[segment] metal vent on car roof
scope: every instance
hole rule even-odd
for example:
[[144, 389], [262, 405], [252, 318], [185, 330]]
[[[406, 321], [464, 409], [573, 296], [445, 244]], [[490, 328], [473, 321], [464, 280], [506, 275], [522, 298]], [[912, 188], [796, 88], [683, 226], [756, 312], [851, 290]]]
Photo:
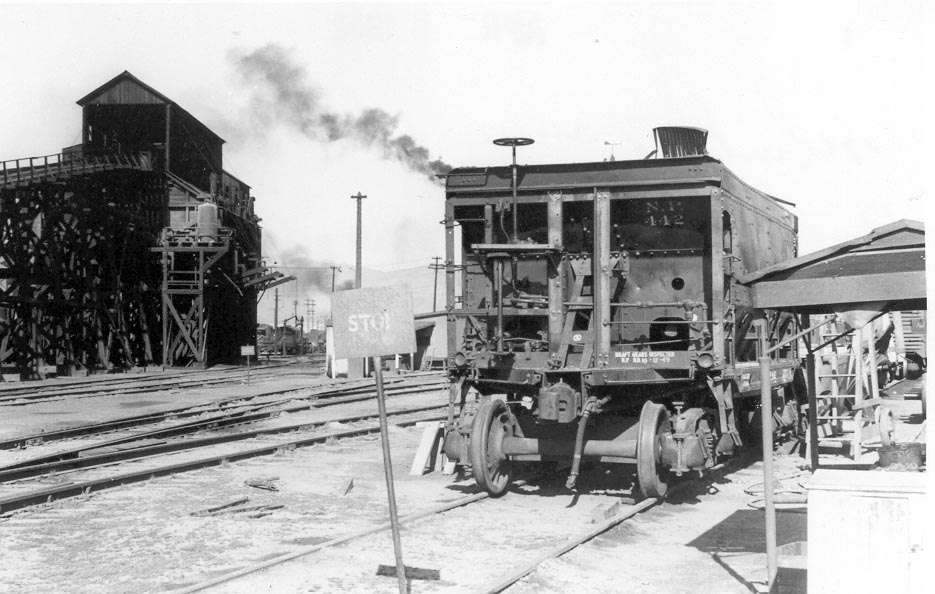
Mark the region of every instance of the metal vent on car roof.
[[658, 127], [654, 129], [657, 152], [657, 158], [660, 154], [663, 158], [672, 158], [702, 155], [707, 154], [706, 143], [708, 131], [700, 128], [684, 127]]

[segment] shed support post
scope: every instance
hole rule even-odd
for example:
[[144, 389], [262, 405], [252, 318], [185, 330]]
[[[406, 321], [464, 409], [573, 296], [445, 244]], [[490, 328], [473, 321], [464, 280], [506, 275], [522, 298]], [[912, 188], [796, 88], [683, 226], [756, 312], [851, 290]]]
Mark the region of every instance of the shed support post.
[[772, 403], [772, 384], [770, 376], [771, 361], [769, 356], [759, 358], [761, 381], [761, 407], [764, 491], [765, 521], [767, 561], [767, 584], [770, 592], [772, 592], [777, 569], [776, 519], [773, 492], [773, 440]]
[[809, 442], [810, 464], [811, 472], [814, 473], [819, 467], [818, 418], [818, 396], [816, 383], [815, 358], [815, 353], [809, 352], [806, 358], [806, 371], [808, 387], [807, 399], [808, 403]]

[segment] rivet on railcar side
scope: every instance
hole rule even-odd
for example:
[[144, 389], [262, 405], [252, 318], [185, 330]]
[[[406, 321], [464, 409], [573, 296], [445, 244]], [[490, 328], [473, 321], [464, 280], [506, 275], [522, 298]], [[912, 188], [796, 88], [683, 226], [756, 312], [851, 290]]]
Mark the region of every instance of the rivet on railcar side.
[[[637, 484], [645, 496], [665, 496], [671, 476], [708, 469], [744, 444], [744, 429], [757, 413], [760, 384], [758, 357], [796, 331], [798, 321], [790, 314], [755, 310], [739, 276], [797, 256], [797, 219], [780, 201], [747, 185], [705, 150], [706, 131], [693, 128], [656, 128], [657, 158], [549, 165], [516, 165], [516, 148], [532, 143], [531, 139], [498, 139], [495, 143], [513, 148], [512, 166], [455, 168], [446, 177], [446, 259], [450, 402], [444, 449], [449, 458], [471, 467], [478, 485], [497, 496], [509, 489], [513, 461], [571, 461], [567, 487], [574, 488], [583, 458], [636, 465]], [[794, 342], [772, 353], [773, 384], [783, 393], [783, 414], [774, 415], [778, 425], [795, 421], [799, 363]]]

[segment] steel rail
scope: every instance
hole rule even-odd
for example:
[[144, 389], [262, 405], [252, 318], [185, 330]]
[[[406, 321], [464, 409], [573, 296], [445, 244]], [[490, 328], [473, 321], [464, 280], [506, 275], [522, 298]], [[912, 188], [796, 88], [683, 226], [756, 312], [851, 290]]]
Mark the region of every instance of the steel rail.
[[[594, 528], [578, 535], [540, 555], [519, 569], [512, 572], [478, 592], [486, 594], [497, 594], [531, 573], [537, 569], [539, 565], [551, 559], [560, 557], [569, 551], [593, 539], [618, 524], [654, 506], [670, 500], [679, 495], [690, 487], [698, 484], [701, 478], [693, 478], [678, 483], [668, 490], [664, 498], [646, 498], [633, 506], [606, 520]], [[708, 470], [707, 477], [720, 477], [723, 472], [737, 464], [733, 459]]]
[[[370, 426], [280, 442], [273, 444], [240, 451], [146, 469], [138, 470], [96, 479], [62, 484], [44, 489], [11, 495], [0, 499], [0, 514], [59, 499], [81, 495], [107, 488], [149, 479], [261, 456], [274, 454], [286, 448], [303, 447], [324, 443], [330, 439], [345, 439], [379, 432], [379, 425]], [[411, 426], [423, 421], [444, 421], [445, 415], [430, 415], [425, 417], [394, 423], [399, 427]], [[411, 410], [405, 412], [396, 414], [412, 414]]]
[[[51, 388], [35, 393], [23, 393], [0, 395], [0, 406], [20, 406], [34, 403], [33, 400], [50, 401], [72, 397], [79, 398], [122, 394], [146, 393], [166, 389], [174, 389], [230, 383], [234, 383], [246, 377], [246, 371], [237, 370], [220, 377], [187, 378], [183, 381], [175, 381], [178, 377], [165, 382], [163, 378], [151, 378], [147, 380], [130, 380], [137, 381], [144, 385], [133, 387], [109, 387], [102, 390], [95, 385], [83, 387], [76, 390]], [[253, 373], [249, 375], [256, 378], [282, 375], [282, 371], [275, 371], [267, 370], [260, 374]], [[405, 379], [421, 377], [429, 374], [409, 374]], [[304, 375], [305, 373], [297, 370], [289, 375]], [[321, 377], [320, 373], [314, 373], [312, 377]], [[329, 385], [341, 385], [333, 382]]]
[[[28, 446], [54, 442], [80, 436], [97, 435], [148, 424], [154, 424], [177, 418], [183, 418], [203, 415], [214, 411], [204, 408], [214, 403], [207, 403], [194, 406], [175, 409], [149, 414], [123, 418], [89, 425], [85, 425], [53, 431], [8, 439], [0, 442], [0, 450], [9, 449], [20, 449]], [[251, 407], [251, 405], [229, 407], [238, 409]], [[55, 454], [64, 455], [72, 450]], [[254, 397], [249, 397], [242, 400], [249, 400]], [[226, 418], [222, 415], [214, 418]], [[237, 410], [241, 413], [246, 411]], [[228, 416], [234, 414], [229, 412]]]
[[5, 398], [12, 395], [41, 393], [46, 394], [93, 386], [109, 386], [151, 380], [156, 378], [165, 380], [170, 379], [183, 378], [184, 374], [178, 373], [176, 374], [146, 374], [134, 375], [128, 374], [101, 376], [95, 375], [80, 377], [55, 378], [54, 384], [43, 384], [41, 380], [36, 382], [24, 381], [0, 384], [0, 397]]
[[[328, 541], [302, 548], [292, 552], [182, 588], [167, 591], [167, 594], [192, 594], [283, 563], [329, 548], [380, 532], [391, 529], [391, 523], [387, 522], [377, 526], [332, 539]], [[647, 499], [609, 519], [604, 524], [588, 531], [584, 538], [573, 539], [550, 551], [551, 556], [541, 555], [536, 560], [535, 564], [530, 563], [520, 575], [507, 584], [507, 578], [499, 580], [492, 587], [500, 587], [498, 592], [532, 572], [544, 561], [559, 556], [597, 536], [617, 524], [662, 502], [656, 499]], [[406, 524], [489, 498], [487, 491], [460, 498], [433, 508], [401, 517], [398, 523]], [[683, 491], [688, 487], [697, 483], [697, 479], [693, 479], [678, 484], [667, 492], [667, 499], [671, 499]], [[718, 475], [732, 463], [728, 462], [709, 470], [709, 476]], [[538, 473], [525, 480], [514, 481], [511, 487], [521, 487], [538, 477]], [[515, 571], [509, 577], [513, 577], [521, 572]]]
[[652, 498], [647, 498], [621, 513], [599, 524], [595, 528], [571, 538], [566, 542], [543, 553], [519, 569], [500, 579], [491, 586], [486, 586], [478, 592], [489, 594], [498, 594], [522, 578], [536, 570], [539, 565], [546, 561], [560, 556], [601, 534], [614, 526], [659, 503], [660, 499]]
[[[270, 403], [264, 403], [234, 407], [216, 415], [164, 428], [147, 431], [62, 451], [0, 467], [0, 473], [7, 470], [61, 460], [75, 457], [86, 451], [158, 437], [168, 437], [191, 433], [207, 428], [216, 428], [224, 426], [248, 423], [277, 416], [284, 412], [291, 412], [319, 407], [316, 402], [285, 408], [276, 408], [263, 412], [254, 412], [265, 408], [274, 407], [282, 401], [275, 401]], [[191, 410], [183, 413], [155, 415], [151, 417], [144, 417], [134, 421], [135, 425], [159, 422], [171, 416], [175, 418], [193, 416], [200, 416], [211, 411]], [[104, 423], [104, 424], [73, 429], [75, 432], [83, 430], [82, 435], [96, 434], [88, 430], [95, 427], [108, 427], [115, 423]], [[129, 420], [119, 421], [126, 425]], [[96, 432], [105, 433], [110, 430]]]
[[[162, 381], [135, 387], [110, 387], [103, 389], [92, 386], [85, 389], [50, 393], [46, 392], [41, 393], [10, 395], [0, 397], [0, 405], [13, 406], [21, 406], [32, 404], [36, 401], [51, 401], [69, 398], [85, 398], [117, 394], [125, 395], [154, 392], [166, 389], [181, 389], [193, 387], [202, 387], [227, 384], [239, 382], [246, 375], [245, 373], [218, 378], [185, 379], [184, 381]], [[254, 376], [258, 374], [250, 374]]]
[[[167, 372], [111, 375], [95, 375], [84, 377], [76, 377], [56, 378], [54, 385], [28, 381], [4, 384], [0, 383], [0, 398], [7, 399], [11, 396], [25, 394], [41, 394], [50, 395], [75, 391], [92, 390], [96, 388], [124, 385], [130, 383], [161, 382], [172, 382], [176, 380], [200, 377], [210, 378], [237, 375], [245, 375], [245, 368], [230, 368], [221, 370], [206, 370], [186, 372], [181, 371], [168, 373]], [[263, 371], [280, 370], [284, 367], [294, 367], [296, 363], [276, 363], [251, 368], [251, 376]]]
[[[377, 415], [375, 412], [362, 415], [352, 415], [319, 421], [312, 421], [268, 428], [263, 428], [196, 439], [191, 439], [124, 449], [112, 452], [93, 454], [94, 450], [98, 450], [117, 445], [133, 444], [131, 440], [85, 447], [77, 453], [90, 453], [85, 456], [76, 456], [50, 461], [40, 461], [27, 465], [19, 465], [0, 469], [0, 484], [36, 476], [86, 469], [129, 460], [137, 460], [172, 453], [273, 434], [312, 429], [332, 423], [350, 423], [372, 418]], [[447, 403], [420, 407], [391, 412], [394, 416], [398, 415], [418, 413], [447, 407]], [[146, 438], [168, 437], [189, 433], [191, 431], [175, 431], [171, 428], [161, 432], [151, 432]], [[231, 419], [236, 421], [240, 425], [240, 419]], [[252, 421], [243, 421], [244, 424]]]
[[[377, 526], [332, 539], [328, 541], [296, 550], [276, 557], [181, 589], [171, 590], [166, 594], [189, 594], [245, 576], [321, 550], [343, 544], [350, 541], [383, 531], [391, 529], [391, 524], [387, 522]], [[406, 515], [399, 518], [399, 525], [406, 524], [428, 517], [436, 515], [489, 498], [489, 493], [485, 492], [465, 496], [429, 509]], [[511, 484], [515, 487], [524, 486], [535, 477], [529, 479], [515, 481]]]
[[[212, 418], [221, 419], [253, 410], [257, 410], [265, 406], [272, 406], [283, 401], [275, 401], [259, 404], [247, 404], [245, 403], [256, 398], [291, 392], [294, 388], [286, 389], [233, 398], [215, 402], [210, 402], [108, 421], [8, 439], [0, 442], [0, 450], [24, 448], [28, 446], [57, 441], [80, 436], [96, 435], [148, 424], [154, 424], [170, 420], [202, 415], [220, 410], [225, 411], [226, 415], [221, 415]], [[320, 397], [326, 393], [290, 398], [289, 400]], [[242, 400], [244, 404], [235, 404]]]
[[[0, 450], [22, 448], [31, 444], [46, 443], [81, 436], [100, 434], [136, 426], [159, 423], [169, 419], [203, 415], [214, 411], [206, 406], [229, 410], [228, 414], [218, 416], [219, 419], [277, 405], [296, 400], [318, 399], [327, 398], [326, 402], [316, 401], [314, 407], [318, 408], [369, 399], [373, 397], [365, 386], [346, 389], [327, 386], [318, 386], [310, 388], [287, 388], [234, 397], [224, 400], [183, 407], [93, 424], [13, 438], [0, 441]], [[435, 381], [408, 385], [399, 383], [388, 388], [386, 393], [394, 395], [420, 391], [424, 387], [425, 391], [448, 383], [442, 378]], [[245, 402], [259, 398], [289, 393], [312, 389], [312, 394], [298, 395], [262, 403], [235, 405], [234, 403]], [[373, 391], [373, 387], [369, 386], [369, 391]], [[232, 413], [229, 409], [238, 409]], [[358, 397], [354, 394], [365, 394]]]

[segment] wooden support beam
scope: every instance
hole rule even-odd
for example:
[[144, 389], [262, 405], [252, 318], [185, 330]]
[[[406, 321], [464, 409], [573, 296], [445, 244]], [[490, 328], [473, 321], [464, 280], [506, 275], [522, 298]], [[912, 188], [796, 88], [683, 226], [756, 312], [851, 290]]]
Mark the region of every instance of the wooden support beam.
[[283, 276], [281, 272], [274, 272], [246, 281], [243, 283], [245, 287], [253, 286], [267, 281], [270, 281]]
[[420, 422], [416, 425], [423, 428], [423, 434], [412, 464], [409, 474], [412, 476], [422, 476], [426, 471], [427, 468], [430, 473], [436, 463], [441, 446], [441, 441], [443, 434], [444, 422]]
[[290, 275], [277, 280], [270, 283], [264, 287], [264, 290], [278, 286], [282, 284], [296, 280], [296, 278]]

